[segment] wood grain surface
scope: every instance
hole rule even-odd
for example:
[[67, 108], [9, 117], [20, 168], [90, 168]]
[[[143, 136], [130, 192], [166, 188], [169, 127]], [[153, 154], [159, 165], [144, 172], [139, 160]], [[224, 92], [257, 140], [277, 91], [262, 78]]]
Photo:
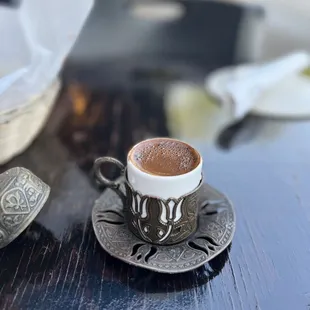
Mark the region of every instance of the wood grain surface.
[[[94, 200], [98, 198], [102, 189], [97, 187], [92, 174], [93, 159], [103, 155], [114, 156], [124, 161], [131, 144], [148, 137], [169, 135], [162, 101], [154, 94], [142, 93], [127, 95], [107, 94], [103, 92], [91, 92], [86, 110], [80, 116], [72, 112], [65, 88], [46, 129], [27, 151], [0, 169], [2, 171], [14, 166], [23, 166], [31, 170], [53, 188], [49, 200], [37, 218], [23, 234], [0, 252], [0, 309], [150, 309], [266, 310], [310, 309], [310, 190], [310, 146], [309, 142], [310, 122], [305, 121], [297, 122], [267, 120], [251, 117], [247, 118], [229, 138], [229, 143], [191, 140], [204, 157], [206, 181], [227, 194], [234, 203], [237, 215], [237, 227], [235, 237], [229, 249], [206, 265], [194, 271], [177, 275], [163, 275], [133, 267], [112, 258], [101, 249], [95, 237], [90, 220], [90, 216]], [[111, 176], [117, 176], [117, 172], [108, 167], [105, 172]], [[189, 114], [188, 121], [194, 121]]]

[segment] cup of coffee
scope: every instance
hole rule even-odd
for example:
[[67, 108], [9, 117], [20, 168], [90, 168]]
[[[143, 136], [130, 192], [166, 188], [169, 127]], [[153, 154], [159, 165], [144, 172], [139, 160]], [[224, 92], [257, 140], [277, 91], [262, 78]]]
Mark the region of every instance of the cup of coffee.
[[[162, 245], [174, 244], [183, 241], [197, 230], [198, 204], [198, 191], [203, 181], [202, 172], [202, 159], [198, 151], [186, 143], [175, 139], [165, 138], [153, 138], [138, 143], [128, 152], [126, 168], [118, 159], [107, 157], [101, 157], [96, 160], [94, 166], [95, 173], [99, 182], [116, 190], [123, 200], [128, 227], [136, 236], [150, 243]], [[109, 180], [103, 176], [100, 169], [102, 164], [111, 162], [117, 165], [125, 177], [115, 181]], [[120, 184], [125, 183], [125, 194], [120, 189]]]

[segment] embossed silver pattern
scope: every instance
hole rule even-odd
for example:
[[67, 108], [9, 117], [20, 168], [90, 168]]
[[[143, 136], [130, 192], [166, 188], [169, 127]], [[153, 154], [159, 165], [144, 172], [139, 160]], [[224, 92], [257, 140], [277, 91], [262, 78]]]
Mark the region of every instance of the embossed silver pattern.
[[197, 227], [198, 203], [198, 191], [202, 183], [202, 181], [194, 191], [177, 199], [172, 198], [165, 200], [145, 195], [144, 196], [130, 186], [128, 180], [125, 184], [126, 192], [127, 209], [126, 216], [129, 229], [137, 236], [148, 242], [161, 245], [166, 245], [175, 244], [184, 240], [189, 236], [196, 231]]
[[[139, 238], [147, 242], [160, 245], [169, 245], [179, 243], [187, 238], [196, 231], [197, 227], [198, 213], [198, 197], [197, 192], [203, 183], [202, 175], [200, 182], [196, 188], [190, 192], [180, 197], [176, 198], [163, 199], [159, 197], [155, 197], [148, 195], [143, 195], [134, 188], [127, 179], [127, 168], [117, 159], [110, 157], [101, 157], [96, 160], [94, 164], [94, 171], [98, 182], [114, 190], [121, 198], [125, 206], [125, 214], [129, 230], [135, 234]], [[100, 168], [103, 163], [111, 163], [116, 165], [121, 171], [122, 176], [115, 181], [112, 181], [103, 176]], [[120, 187], [125, 185], [125, 193]]]
[[9, 170], [0, 175], [0, 248], [2, 248], [15, 239], [32, 221], [43, 207], [50, 193], [50, 188], [37, 177], [25, 168], [18, 167]]
[[[133, 265], [159, 272], [168, 273], [179, 273], [188, 271], [196, 268], [204, 264], [219, 254], [231, 243], [235, 230], [235, 213], [231, 202], [222, 194], [217, 191], [207, 184], [203, 184], [199, 190], [198, 194], [199, 202], [199, 208], [198, 227], [195, 233], [185, 240], [177, 244], [171, 245], [157, 245], [146, 242], [138, 238], [130, 232], [126, 223], [122, 200], [116, 192], [111, 189], [106, 189], [101, 196], [95, 203], [92, 214], [92, 221], [95, 233], [98, 240], [102, 247], [111, 255]], [[125, 188], [121, 184], [121, 190], [125, 192]]]

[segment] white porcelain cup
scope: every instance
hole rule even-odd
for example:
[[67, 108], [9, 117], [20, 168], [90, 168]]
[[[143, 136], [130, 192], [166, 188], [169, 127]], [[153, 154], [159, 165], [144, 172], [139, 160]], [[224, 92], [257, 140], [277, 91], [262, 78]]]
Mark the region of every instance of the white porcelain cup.
[[[198, 156], [199, 162], [193, 169], [186, 173], [170, 176], [157, 175], [143, 171], [132, 160], [131, 155], [140, 144], [145, 142], [146, 140], [139, 143], [130, 150], [127, 157], [127, 168], [115, 158], [107, 157], [98, 158], [95, 162], [94, 168], [98, 181], [103, 184], [116, 190], [124, 202], [124, 208], [128, 208], [127, 217], [128, 225], [131, 231], [139, 237], [148, 242], [159, 244], [171, 244], [179, 242], [185, 239], [196, 230], [198, 213], [198, 191], [203, 181], [202, 172], [202, 159], [200, 154], [195, 149], [184, 142], [173, 139], [165, 138], [159, 138], [166, 140], [172, 140], [177, 143], [182, 143], [191, 148]], [[100, 170], [101, 165], [108, 162], [116, 164], [121, 170], [125, 177], [116, 181], [109, 180], [103, 176]], [[119, 188], [123, 182], [126, 188], [126, 194], [122, 193]]]
[[[127, 158], [127, 177], [129, 182], [134, 189], [144, 195], [156, 197], [163, 199], [174, 198], [178, 198], [188, 193], [193, 191], [199, 184], [201, 180], [202, 176], [202, 159], [198, 151], [196, 151], [200, 159], [199, 164], [194, 169], [187, 173], [179, 175], [173, 176], [164, 176], [151, 174], [143, 171], [138, 168], [131, 160], [131, 153], [134, 152], [135, 148], [139, 147], [140, 143], [144, 143], [149, 140], [144, 140], [133, 147], [129, 152]], [[179, 142], [184, 144], [184, 142], [173, 139], [165, 138], [165, 140], [171, 140]]]

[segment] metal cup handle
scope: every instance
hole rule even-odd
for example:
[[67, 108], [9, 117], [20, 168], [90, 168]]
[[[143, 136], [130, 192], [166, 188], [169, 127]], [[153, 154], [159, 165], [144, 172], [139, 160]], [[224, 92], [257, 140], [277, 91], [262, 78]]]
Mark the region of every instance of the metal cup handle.
[[125, 167], [123, 163], [116, 159], [112, 157], [101, 157], [97, 159], [96, 159], [94, 163], [94, 169], [95, 175], [98, 181], [102, 184], [116, 191], [119, 196], [124, 200], [126, 197], [124, 193], [119, 188], [121, 184], [125, 182], [125, 180], [110, 180], [103, 175], [101, 171], [101, 166], [106, 163], [111, 163], [116, 165], [121, 171], [120, 175], [124, 177], [125, 171]]

